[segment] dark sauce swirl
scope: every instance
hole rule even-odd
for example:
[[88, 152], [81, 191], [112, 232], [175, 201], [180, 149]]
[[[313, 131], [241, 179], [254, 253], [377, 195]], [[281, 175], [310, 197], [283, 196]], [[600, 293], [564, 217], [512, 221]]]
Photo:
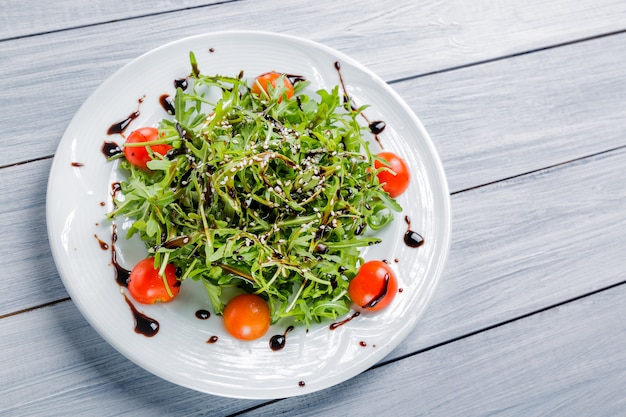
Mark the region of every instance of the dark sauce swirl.
[[425, 242], [423, 237], [418, 233], [410, 229], [411, 222], [409, 217], [405, 215], [405, 221], [408, 227], [404, 235], [404, 242], [408, 247], [416, 248], [422, 246]]
[[281, 336], [281, 334], [272, 336], [269, 342], [270, 347], [273, 351], [277, 351], [282, 349], [285, 347], [286, 343], [286, 335], [294, 329], [294, 327], [293, 326], [289, 326]]
[[153, 337], [158, 333], [160, 326], [157, 321], [138, 311], [134, 305], [128, 298], [125, 293], [124, 296], [125, 301], [130, 308], [135, 322], [135, 332], [143, 335], [147, 337]]
[[204, 309], [200, 309], [195, 312], [195, 317], [201, 320], [205, 320], [209, 319], [211, 315], [209, 311]]
[[138, 110], [133, 112], [126, 118], [118, 122], [114, 123], [108, 128], [107, 133], [109, 135], [119, 134], [123, 133], [133, 120], [140, 116], [140, 112]]
[[[374, 137], [379, 146], [383, 149], [383, 145], [378, 136], [386, 127], [386, 123], [382, 120], [370, 121], [366, 115], [362, 111], [360, 114], [367, 123], [370, 130], [374, 135]], [[358, 110], [358, 108], [349, 95], [347, 91], [341, 70], [341, 65], [339, 61], [335, 61], [334, 66], [337, 71], [342, 89], [344, 94], [344, 105], [353, 111], [353, 112]]]
[[330, 330], [334, 330], [343, 325], [347, 323], [360, 315], [360, 313], [358, 312], [356, 312], [347, 318], [341, 321], [333, 323], [329, 326]]
[[371, 300], [366, 304], [362, 306], [361, 307], [365, 309], [370, 309], [375, 307], [378, 303], [384, 299], [388, 292], [390, 277], [389, 273], [386, 273], [384, 277], [384, 282], [383, 287], [382, 287], [380, 292]]

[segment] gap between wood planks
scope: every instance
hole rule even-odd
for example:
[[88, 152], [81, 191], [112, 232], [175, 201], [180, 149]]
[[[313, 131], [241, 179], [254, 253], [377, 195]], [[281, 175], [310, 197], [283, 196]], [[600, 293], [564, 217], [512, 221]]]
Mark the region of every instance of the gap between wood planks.
[[35, 306], [19, 310], [4, 314], [0, 315], [0, 319], [18, 315], [24, 313], [55, 305], [63, 302], [71, 300], [70, 296], [60, 299]]
[[69, 27], [61, 29], [56, 29], [47, 31], [39, 32], [0, 39], [0, 43], [3, 42], [16, 40], [39, 36], [56, 33], [92, 27], [104, 24], [126, 21], [148, 17], [156, 16], [183, 11], [198, 9], [221, 5], [238, 2], [243, 0], [225, 0], [218, 2], [204, 5], [190, 6], [177, 9], [158, 11], [160, 12], [147, 13], [126, 18], [114, 19]]
[[626, 148], [626, 145], [622, 145], [615, 147], [583, 156], [575, 158], [569, 160], [546, 166], [522, 173], [495, 180], [478, 185], [450, 192], [451, 196], [465, 192], [485, 187], [486, 186], [492, 185], [513, 179], [522, 177], [544, 171], [550, 170], [557, 167], [563, 166], [568, 164], [602, 155], [621, 150]]
[[[382, 361], [365, 371], [366, 372], [456, 342], [541, 313], [557, 307], [565, 305], [626, 284], [626, 280], [618, 282], [541, 308], [537, 310], [484, 327], [476, 330], [423, 348], [387, 361]], [[391, 80], [387, 84], [393, 84], [437, 74], [463, 69], [538, 52], [626, 33], [626, 29], [624, 29], [537, 48], [525, 51], [474, 62], [448, 68]], [[455, 195], [516, 178], [530, 175], [564, 165], [616, 151], [626, 148], [626, 144], [569, 160], [471, 187], [451, 192], [450, 195]], [[94, 26], [101, 24], [165, 14], [185, 10], [195, 9], [236, 2], [242, 0], [226, 0], [221, 2], [208, 5], [195, 6], [174, 10], [157, 12], [152, 14], [147, 14], [124, 19], [118, 19], [68, 28], [2, 39], [0, 42], [48, 34], [58, 32]], [[48, 307], [65, 302], [70, 301], [71, 297], [66, 297], [57, 300], [0, 315], [0, 319], [6, 318]], [[23, 165], [43, 160], [52, 159], [54, 154], [33, 159], [0, 166], [1, 169]], [[262, 407], [282, 401], [282, 399], [275, 399], [230, 415], [229, 417], [239, 416]]]
[[[509, 319], [487, 326], [465, 334], [440, 342], [401, 356], [392, 359], [387, 361], [382, 361], [363, 372], [364, 373], [371, 371], [380, 367], [384, 366], [409, 358], [464, 339], [475, 336], [494, 329], [503, 326], [519, 321], [547, 311], [554, 308], [565, 305], [626, 284], [626, 279], [619, 282], [600, 288], [578, 296], [556, 303], [546, 306], [534, 311]], [[249, 412], [283, 401], [284, 399], [277, 399], [265, 402], [227, 416], [234, 417], [244, 415]]]
[[[626, 29], [614, 31], [550, 45], [516, 53], [473, 62], [465, 64], [428, 72], [386, 81], [390, 85], [406, 81], [413, 80], [429, 76], [478, 66], [525, 55], [576, 44], [595, 40], [616, 35], [626, 34]], [[236, 2], [241, 0], [224, 0], [222, 2], [199, 6], [191, 6], [186, 8], [168, 11], [164, 11], [132, 17], [127, 19], [120, 19], [97, 23], [90, 24], [69, 28], [5, 39], [0, 39], [0, 43], [7, 40], [12, 40], [24, 37], [31, 37], [45, 34], [94, 26], [101, 24], [152, 16], [160, 15], [172, 12], [195, 9]], [[501, 181], [529, 174], [588, 157], [592, 157], [598, 154], [614, 151], [622, 148], [622, 146], [574, 159], [563, 163], [523, 173], [510, 177], [486, 183], [485, 184], [451, 193], [453, 195], [456, 193], [491, 184]], [[1, 165], [0, 169], [22, 165], [29, 163], [53, 158], [55, 155], [48, 155], [29, 160], [20, 161], [13, 163]]]
[[617, 35], [626, 34], [626, 29], [622, 29], [601, 34], [580, 38], [558, 43], [514, 53], [468, 63], [438, 70], [431, 71], [420, 74], [393, 79], [386, 82], [389, 84], [393, 84], [425, 77], [449, 72], [491, 63], [496, 62], [529, 54], [540, 52], [557, 48], [595, 40]]

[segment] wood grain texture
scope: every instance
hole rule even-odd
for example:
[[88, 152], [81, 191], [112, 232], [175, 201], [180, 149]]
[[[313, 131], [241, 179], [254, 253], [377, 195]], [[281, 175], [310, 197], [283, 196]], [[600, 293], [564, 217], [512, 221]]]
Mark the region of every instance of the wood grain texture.
[[131, 2], [96, 0], [98, 1], [78, 2], [70, 0], [44, 2], [33, 0], [3, 0], [0, 18], [0, 40], [44, 34], [50, 32], [99, 24], [116, 20], [132, 19], [141, 16], [160, 14], [192, 8], [196, 8], [222, 2], [224, 0], [156, 0], [148, 2], [135, 1]]
[[[268, 30], [304, 36], [351, 55], [387, 80], [413, 76], [544, 47], [621, 29], [626, 18], [626, 3], [612, 0], [542, 2], [538, 0], [506, 4], [483, 0], [468, 5], [461, 0], [429, 2], [401, 1], [381, 9], [379, 2], [371, 0], [357, 4], [345, 2], [308, 2], [301, 0], [277, 14], [275, 2], [241, 2], [221, 4], [198, 10], [187, 10], [135, 19], [132, 23], [121, 21], [3, 42], [0, 51], [0, 88], [6, 96], [0, 103], [0, 112], [10, 120], [19, 120], [28, 115], [37, 114], [29, 122], [31, 129], [26, 130], [18, 123], [8, 125], [0, 134], [0, 166], [53, 154], [65, 128], [80, 105], [99, 84], [131, 59], [156, 47], [179, 38], [209, 31], [232, 29]], [[63, 51], [61, 60], [58, 51]]]
[[[626, 185], [622, 175], [626, 154], [624, 149], [463, 193], [453, 196], [454, 232], [449, 264], [441, 284], [423, 319], [402, 344], [383, 361], [399, 358], [551, 306], [564, 301], [623, 281], [625, 243], [621, 237], [626, 225]], [[0, 320], [0, 344], [7, 370], [0, 392], [0, 410], [11, 409], [13, 402], [18, 399], [16, 411], [65, 410], [69, 404], [79, 412], [95, 407], [110, 407], [117, 412], [134, 414], [144, 410], [148, 413], [155, 410], [149, 401], [159, 406], [158, 398], [175, 398], [172, 406], [183, 414], [187, 406], [215, 410], [216, 415], [248, 408], [260, 402], [232, 401], [203, 396], [152, 377], [116, 354], [89, 326], [69, 302]], [[387, 383], [371, 376], [381, 372], [388, 378], [400, 371], [395, 398], [405, 398], [405, 384], [414, 384], [415, 370], [422, 372], [422, 355], [409, 359], [419, 361], [405, 372], [396, 370], [406, 365], [388, 365], [389, 371], [374, 371], [327, 391], [288, 402], [286, 410], [293, 410], [292, 401], [304, 410], [325, 413], [326, 408], [315, 401], [322, 398], [338, 410], [350, 410], [361, 402], [364, 407], [372, 389], [383, 390]], [[472, 380], [501, 367], [484, 365], [493, 360], [504, 361], [508, 350], [501, 348], [505, 342], [526, 350], [527, 327], [509, 333], [516, 338], [492, 346], [490, 335], [473, 350], [464, 339], [451, 354], [443, 348], [436, 349], [436, 356], [455, 381], [463, 379], [454, 374], [462, 364], [446, 362], [446, 354], [460, 361], [479, 354], [475, 376], [466, 376], [467, 394], [457, 399], [447, 397], [451, 403], [440, 405], [457, 407], [480, 386]], [[438, 368], [433, 368], [421, 376], [434, 379], [444, 397], [459, 388], [453, 380], [450, 388], [438, 379]], [[589, 376], [583, 373], [564, 379], [556, 390], [563, 389], [573, 381], [582, 385]], [[501, 393], [495, 404], [500, 406], [516, 398], [511, 394]], [[25, 360], [18, 366], [9, 366], [17, 351]], [[545, 325], [559, 327], [561, 323], [547, 317]], [[370, 409], [356, 407], [359, 415], [368, 414]], [[512, 384], [512, 375], [502, 375], [506, 384]], [[523, 363], [528, 359], [523, 355], [514, 360]], [[538, 331], [536, 338], [550, 335]], [[537, 376], [543, 365], [537, 363]], [[544, 361], [554, 360], [552, 353]]]
[[2, 229], [0, 236], [0, 255], [3, 260], [0, 270], [0, 279], [5, 290], [0, 292], [0, 316], [16, 311], [64, 298], [67, 294], [59, 276], [50, 251], [47, 235], [45, 208], [47, 180], [52, 160], [45, 160], [22, 165], [0, 169], [0, 195], [6, 198], [0, 206], [0, 222]]
[[336, 415], [387, 415], [392, 406], [394, 416], [478, 416], [487, 415], [510, 416], [621, 416], [626, 406], [626, 400], [622, 394], [626, 387], [626, 323], [623, 311], [623, 300], [626, 295], [626, 287], [621, 286], [575, 303], [565, 305], [432, 350], [362, 374], [352, 380], [322, 392], [277, 402], [242, 415], [245, 416], [289, 416], [295, 413], [301, 416]]
[[626, 34], [622, 34], [512, 58], [460, 70], [435, 75], [393, 85], [423, 122], [435, 142], [447, 172], [451, 192], [502, 179], [603, 151], [626, 145], [626, 85], [623, 81], [623, 62], [615, 57], [626, 56]]
[[392, 355], [396, 357], [497, 324], [624, 281], [626, 268], [625, 247], [621, 236], [626, 228], [626, 184], [623, 166], [626, 162], [626, 148], [616, 151], [458, 194], [452, 197], [453, 229], [451, 251], [444, 278], [418, 327]]
[[97, 415], [126, 415], [130, 416], [151, 415], [225, 415], [233, 406], [244, 407], [256, 405], [260, 402], [227, 399], [203, 394], [172, 384], [154, 376], [133, 364], [118, 353], [99, 336], [82, 317], [70, 301], [0, 320], [0, 348], [3, 353], [0, 357], [0, 368], [2, 372], [2, 386], [0, 390], [0, 415], [8, 416], [44, 415], [48, 416], [91, 415], [97, 410]]
[[[626, 89], [622, 59], [626, 54], [626, 2], [616, 0], [494, 1], [435, 0], [427, 2], [400, 0], [389, 4], [368, 0], [357, 3], [295, 0], [286, 7], [278, 1], [157, 0], [153, 2], [44, 2], [5, 0], [0, 15], [0, 109], [6, 122], [0, 132], [0, 260], [0, 415], [233, 415], [386, 415], [391, 409], [395, 415], [612, 416], [624, 414], [626, 379], [625, 239], [626, 221]], [[225, 29], [267, 30], [308, 37], [351, 55], [382, 76], [403, 96], [431, 133], [448, 175], [452, 195], [453, 241], [445, 274], [424, 317], [399, 347], [374, 368], [343, 384], [311, 395], [274, 402], [232, 400], [197, 393], [159, 379], [123, 358], [90, 327], [67, 296], [53, 264], [46, 237], [45, 190], [51, 158], [68, 122], [86, 97], [108, 76], [135, 57], [159, 45], [185, 36]]]

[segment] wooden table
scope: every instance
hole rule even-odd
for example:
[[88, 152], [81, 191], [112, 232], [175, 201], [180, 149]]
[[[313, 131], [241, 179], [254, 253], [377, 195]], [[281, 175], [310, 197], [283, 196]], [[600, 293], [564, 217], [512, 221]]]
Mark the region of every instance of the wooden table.
[[[237, 0], [46, 2], [5, 0], [0, 11], [0, 111], [4, 121], [0, 134], [1, 258], [0, 325], [0, 415], [386, 415], [392, 409], [395, 415], [624, 415], [626, 404], [626, 204], [626, 3], [614, 0], [436, 1], [293, 2]], [[348, 54], [379, 74], [403, 97], [428, 129], [444, 164], [451, 193], [453, 229], [451, 251], [445, 272], [427, 313], [406, 340], [382, 362], [353, 379], [317, 393], [275, 401], [237, 400], [198, 393], [161, 380], [122, 357], [88, 325], [67, 295], [54, 265], [46, 236], [45, 210], [47, 177], [60, 136], [81, 104], [107, 77], [135, 57], [165, 43], [194, 34], [228, 29], [251, 29], [293, 34], [317, 41]]]

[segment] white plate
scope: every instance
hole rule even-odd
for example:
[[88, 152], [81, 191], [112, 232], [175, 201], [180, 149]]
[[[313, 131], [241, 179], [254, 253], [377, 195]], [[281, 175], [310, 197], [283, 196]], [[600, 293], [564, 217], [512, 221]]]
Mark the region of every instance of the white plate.
[[[409, 334], [426, 307], [442, 273], [449, 246], [450, 234], [449, 194], [442, 166], [427, 132], [402, 99], [377, 76], [352, 59], [330, 48], [299, 38], [275, 34], [243, 31], [212, 33], [184, 39], [153, 50], [128, 64], [103, 83], [84, 103], [68, 127], [60, 143], [51, 169], [47, 199], [47, 217], [49, 238], [55, 262], [71, 298], [88, 321], [111, 345], [138, 365], [167, 380], [203, 392], [230, 397], [263, 399], [285, 397], [308, 393], [332, 386], [359, 374], [386, 356]], [[141, 97], [140, 116], [132, 122], [127, 132], [144, 125], [156, 125], [166, 114], [159, 103], [160, 94], [174, 94], [173, 80], [189, 74], [188, 51], [195, 51], [201, 72], [236, 75], [243, 69], [248, 78], [272, 70], [305, 76], [311, 83], [309, 90], [328, 89], [340, 84], [334, 62], [339, 61], [348, 93], [357, 104], [371, 104], [365, 113], [370, 120], [383, 120], [388, 125], [380, 137], [385, 149], [399, 154], [408, 162], [412, 176], [409, 190], [398, 199], [405, 210], [379, 235], [384, 241], [364, 253], [365, 258], [389, 260], [398, 277], [402, 290], [387, 309], [374, 315], [362, 315], [332, 331], [327, 323], [313, 326], [308, 333], [299, 328], [288, 334], [285, 348], [276, 352], [269, 348], [269, 337], [285, 332], [285, 325], [274, 325], [265, 337], [253, 342], [240, 342], [225, 334], [220, 317], [213, 314], [209, 320], [198, 320], [193, 313], [200, 308], [211, 309], [204, 291], [189, 281], [183, 284], [179, 297], [172, 303], [137, 307], [160, 323], [159, 333], [151, 338], [135, 333], [132, 315], [115, 281], [110, 252], [102, 250], [96, 237], [109, 244], [111, 239], [111, 225], [103, 218], [110, 207], [111, 183], [118, 178], [118, 164], [106, 162], [101, 150], [104, 141], [124, 142], [121, 136], [107, 136], [107, 128], [136, 110]], [[119, 262], [129, 268], [143, 256], [143, 246], [137, 242], [119, 242]], [[406, 230], [405, 215], [411, 218], [411, 228], [424, 236], [426, 244], [417, 249], [406, 246], [402, 240]], [[219, 340], [212, 344], [204, 343], [213, 335]]]

